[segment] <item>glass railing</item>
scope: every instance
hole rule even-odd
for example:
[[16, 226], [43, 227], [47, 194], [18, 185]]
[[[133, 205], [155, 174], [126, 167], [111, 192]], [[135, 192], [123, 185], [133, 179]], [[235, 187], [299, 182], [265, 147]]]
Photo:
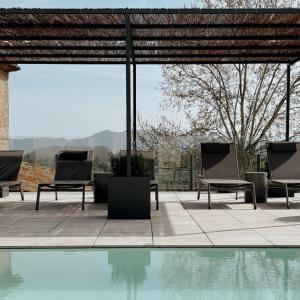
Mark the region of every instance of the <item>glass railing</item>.
[[53, 170], [55, 167], [55, 155], [61, 151], [66, 150], [93, 150], [95, 154], [94, 169], [96, 171], [110, 171], [110, 153], [115, 151], [120, 148], [118, 144], [122, 142], [122, 140], [118, 141], [117, 138], [112, 138], [110, 132], [102, 132], [102, 136], [80, 137], [11, 137], [6, 144], [10, 150], [19, 149], [24, 151], [24, 162], [31, 164], [43, 166]]
[[[110, 158], [112, 153], [117, 153], [122, 149], [126, 149], [126, 136], [125, 132], [118, 132], [104, 131], [90, 137], [36, 137], [32, 136], [20, 137], [12, 137], [0, 140], [0, 149], [7, 150], [24, 150], [24, 158], [21, 170], [20, 175], [25, 191], [35, 191], [38, 183], [42, 181], [51, 181], [55, 175], [56, 154], [63, 150], [93, 150], [95, 154], [93, 168], [93, 172], [111, 172], [111, 167]], [[160, 190], [190, 190], [196, 181], [197, 176], [200, 172], [200, 161], [197, 154], [186, 150], [178, 149], [171, 155], [165, 150], [161, 149], [154, 151], [154, 159], [155, 179], [158, 181]]]
[[116, 133], [116, 137], [112, 138], [111, 133], [107, 131], [102, 133], [100, 136], [82, 137], [35, 137], [31, 136], [25, 137], [11, 137], [8, 139], [0, 139], [0, 149], [5, 150], [24, 150], [24, 157], [20, 173], [20, 177], [25, 191], [36, 191], [37, 185], [40, 182], [45, 182], [50, 181], [54, 178], [56, 162], [56, 156], [60, 151], [67, 150], [90, 150], [94, 151], [94, 157], [93, 172], [111, 172], [110, 161], [111, 152], [121, 147], [117, 144], [122, 142], [121, 138], [118, 141], [118, 133]]
[[[24, 150], [24, 158], [20, 176], [22, 181], [24, 181], [24, 189], [30, 191], [35, 190], [38, 182], [52, 180], [55, 174], [56, 154], [63, 150], [93, 150], [95, 154], [93, 168], [93, 172], [111, 172], [111, 154], [117, 153], [121, 150], [126, 148], [126, 136], [125, 132], [118, 132], [104, 131], [89, 137], [12, 137], [0, 140], [0, 145], [1, 149]], [[158, 182], [160, 191], [168, 191], [177, 190], [185, 191], [197, 188], [198, 177], [201, 173], [201, 162], [200, 143], [189, 148], [179, 147], [162, 148], [157, 147], [152, 150], [154, 153], [154, 170], [155, 178]], [[260, 146], [257, 152], [258, 156], [253, 160], [252, 171], [260, 170], [265, 171], [267, 162], [265, 150]], [[140, 149], [149, 150], [149, 148], [139, 145]], [[260, 143], [265, 145], [265, 142]]]

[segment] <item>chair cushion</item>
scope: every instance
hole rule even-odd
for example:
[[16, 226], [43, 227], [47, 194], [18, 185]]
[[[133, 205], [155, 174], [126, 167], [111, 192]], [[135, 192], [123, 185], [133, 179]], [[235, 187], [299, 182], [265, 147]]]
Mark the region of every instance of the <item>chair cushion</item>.
[[203, 143], [202, 146], [202, 150], [209, 153], [229, 153], [230, 151], [230, 144], [226, 143]]
[[284, 142], [280, 142], [276, 143], [270, 143], [270, 145], [271, 151], [276, 152], [295, 152], [297, 151], [297, 147], [296, 143]]
[[88, 151], [63, 151], [59, 156], [59, 160], [72, 161], [85, 161], [87, 159], [88, 155]]

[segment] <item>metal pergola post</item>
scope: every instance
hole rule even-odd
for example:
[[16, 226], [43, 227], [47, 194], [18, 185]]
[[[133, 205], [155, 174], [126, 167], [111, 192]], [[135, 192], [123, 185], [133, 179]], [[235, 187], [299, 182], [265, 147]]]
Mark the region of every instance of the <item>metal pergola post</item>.
[[137, 140], [136, 142], [137, 136], [137, 115], [136, 98], [136, 65], [134, 62], [133, 67], [133, 147], [135, 152], [137, 149]]
[[290, 131], [290, 69], [291, 67], [289, 63], [287, 66], [287, 77], [286, 94], [286, 141], [289, 141]]
[[130, 74], [131, 64], [131, 37], [130, 18], [129, 14], [126, 14], [125, 19], [125, 23], [126, 45], [126, 137], [127, 153], [126, 151], [127, 157], [126, 155], [127, 176], [130, 177], [131, 175], [131, 78]]

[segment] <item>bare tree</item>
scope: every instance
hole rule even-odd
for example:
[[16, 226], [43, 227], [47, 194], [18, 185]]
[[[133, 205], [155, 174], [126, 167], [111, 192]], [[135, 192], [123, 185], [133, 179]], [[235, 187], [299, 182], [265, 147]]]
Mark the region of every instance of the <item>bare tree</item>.
[[[185, 111], [190, 124], [190, 130], [194, 133], [201, 133], [204, 139], [234, 141], [238, 146], [241, 165], [246, 169], [251, 168], [255, 148], [263, 138], [282, 138], [284, 125], [285, 115], [284, 105], [286, 100], [286, 67], [278, 65], [208, 65], [199, 66], [186, 65], [163, 66], [163, 91], [167, 97], [164, 104], [165, 108], [172, 106]], [[291, 85], [292, 101], [293, 105], [291, 111], [292, 116], [299, 112], [299, 97], [299, 92], [300, 76], [293, 77]]]
[[139, 117], [139, 126], [140, 130], [138, 132], [138, 147], [141, 148], [152, 149], [159, 153], [159, 161], [161, 167], [176, 167], [180, 165], [180, 161], [181, 155], [185, 152], [190, 152], [191, 148], [192, 140], [190, 137], [189, 133], [184, 130], [182, 130], [180, 125], [171, 121], [164, 117], [162, 117], [158, 122], [154, 124], [146, 120], [141, 120]]
[[[189, 127], [187, 134], [198, 136], [205, 140], [219, 140], [235, 142], [237, 145], [240, 164], [242, 171], [252, 170], [256, 148], [261, 141], [267, 139], [283, 139], [285, 126], [286, 80], [286, 65], [272, 64], [244, 64], [222, 65], [214, 64], [210, 65], [165, 65], [162, 69], [163, 78], [162, 87], [165, 99], [162, 105], [163, 110], [174, 109], [184, 111]], [[234, 1], [205, 0], [206, 7], [225, 7], [229, 8], [246, 7], [278, 7], [298, 5], [295, 1], [281, 1], [275, 0], [263, 1], [238, 0]], [[298, 122], [293, 122], [293, 118], [299, 114], [300, 102], [299, 94], [300, 76], [299, 68], [295, 64], [292, 69], [290, 90], [291, 94], [291, 132], [293, 137], [297, 137], [299, 130]], [[156, 128], [156, 133], [162, 136], [166, 133], [161, 126]]]

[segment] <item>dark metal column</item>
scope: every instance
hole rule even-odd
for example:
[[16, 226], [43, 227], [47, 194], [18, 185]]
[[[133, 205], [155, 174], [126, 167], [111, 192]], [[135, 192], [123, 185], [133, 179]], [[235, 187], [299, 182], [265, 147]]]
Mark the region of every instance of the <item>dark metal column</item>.
[[137, 130], [136, 126], [137, 122], [137, 115], [136, 98], [136, 65], [134, 62], [133, 67], [133, 147], [136, 152], [137, 146], [137, 141], [136, 143], [137, 135]]
[[130, 18], [129, 14], [126, 14], [125, 18], [126, 24], [125, 23], [126, 39], [126, 132], [127, 154], [127, 176], [131, 176], [131, 86], [130, 69], [131, 61], [130, 63], [131, 55], [131, 47], [130, 22]]
[[287, 84], [286, 89], [287, 87], [286, 94], [287, 92], [286, 101], [286, 141], [289, 141], [290, 131], [290, 64], [288, 64], [287, 67]]

